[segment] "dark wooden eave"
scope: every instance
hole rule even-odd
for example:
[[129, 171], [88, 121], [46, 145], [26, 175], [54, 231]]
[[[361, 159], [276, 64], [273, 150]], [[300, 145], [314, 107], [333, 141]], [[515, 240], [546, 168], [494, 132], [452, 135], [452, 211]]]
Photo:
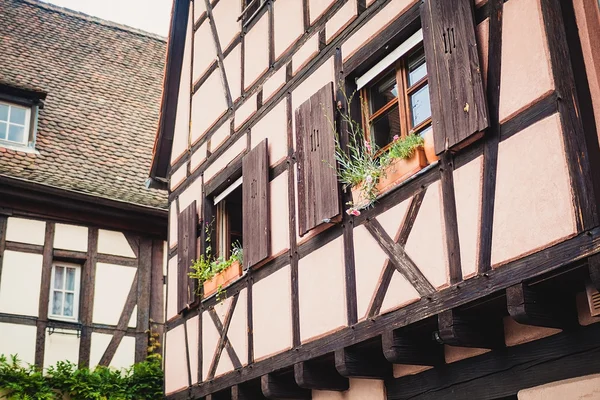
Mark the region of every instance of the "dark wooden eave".
[[0, 175], [0, 214], [15, 215], [96, 226], [102, 228], [141, 233], [160, 239], [166, 239], [168, 219], [168, 210], [118, 201], [31, 182]]
[[166, 62], [158, 130], [155, 142], [154, 152], [149, 177], [154, 180], [166, 180], [172, 148], [181, 74], [190, 5], [190, 0], [174, 0], [167, 50]]

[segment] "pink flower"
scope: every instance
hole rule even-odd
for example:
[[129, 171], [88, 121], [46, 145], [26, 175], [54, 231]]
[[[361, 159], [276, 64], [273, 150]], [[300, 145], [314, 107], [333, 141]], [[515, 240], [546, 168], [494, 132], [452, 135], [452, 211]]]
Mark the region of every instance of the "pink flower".
[[393, 141], [397, 141], [399, 138], [399, 136], [398, 135], [394, 135], [393, 140]]
[[355, 208], [351, 208], [346, 211], [348, 215], [355, 216], [359, 216], [361, 214], [359, 210]]
[[368, 184], [372, 183], [373, 179], [371, 175], [368, 175], [365, 180], [366, 183]]
[[365, 140], [364, 143], [365, 146], [368, 151], [371, 152], [372, 149], [370, 144], [369, 142]]

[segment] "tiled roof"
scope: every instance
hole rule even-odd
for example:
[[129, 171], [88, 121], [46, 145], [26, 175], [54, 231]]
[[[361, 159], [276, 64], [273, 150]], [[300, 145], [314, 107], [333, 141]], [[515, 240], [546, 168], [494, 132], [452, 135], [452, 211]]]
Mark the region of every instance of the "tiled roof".
[[0, 84], [46, 92], [45, 107], [40, 111], [36, 148], [40, 154], [24, 153], [0, 147], [0, 174], [60, 188], [131, 203], [163, 208], [167, 206], [167, 192], [154, 189], [146, 189], [144, 185], [150, 166], [159, 113], [166, 46], [164, 38], [32, 0], [0, 0]]

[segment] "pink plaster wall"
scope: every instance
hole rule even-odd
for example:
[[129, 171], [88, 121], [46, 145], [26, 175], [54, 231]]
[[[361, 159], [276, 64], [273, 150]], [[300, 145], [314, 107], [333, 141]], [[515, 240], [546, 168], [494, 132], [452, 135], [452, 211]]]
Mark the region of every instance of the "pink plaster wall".
[[479, 156], [474, 160], [454, 171], [454, 183], [460, 251], [461, 262], [463, 277], [470, 277], [476, 274], [477, 270], [478, 243], [481, 215], [481, 204], [483, 173], [483, 157]]
[[335, 37], [357, 17], [358, 13], [358, 3], [355, 1], [347, 1], [326, 23], [325, 30], [326, 34], [326, 38], [327, 44]]
[[257, 92], [256, 94], [250, 96], [240, 105], [238, 107], [235, 112], [234, 125], [236, 130], [241, 126], [256, 112], [257, 106]]
[[187, 344], [188, 342], [188, 353], [192, 385], [198, 382], [198, 365], [199, 367], [198, 358], [199, 330], [199, 316], [195, 316], [186, 321], [186, 326], [188, 337]]
[[174, 317], [178, 315], [177, 304], [177, 292], [178, 288], [177, 283], [178, 283], [177, 270], [177, 265], [178, 263], [177, 256], [173, 256], [168, 262], [167, 271], [167, 278], [166, 319], [169, 320]]
[[263, 103], [267, 102], [286, 82], [286, 70], [285, 66], [283, 66], [267, 79], [263, 85]]
[[178, 232], [177, 227], [177, 218], [176, 203], [172, 201], [169, 206], [169, 248], [173, 248], [176, 246], [178, 238], [177, 236]]
[[458, 347], [454, 346], [444, 345], [444, 350], [445, 360], [447, 364], [453, 363], [464, 359], [474, 357], [491, 351], [490, 349], [474, 348]]
[[420, 299], [420, 296], [412, 284], [401, 274], [397, 271], [395, 271], [389, 285], [381, 307], [381, 314], [383, 314], [405, 306]]
[[600, 36], [600, 11], [597, 0], [576, 0], [573, 2], [577, 24], [579, 28], [579, 32], [589, 86], [595, 115], [596, 127], [600, 128], [600, 43], [598, 39]]
[[600, 374], [591, 375], [554, 382], [540, 386], [523, 390], [518, 393], [518, 400], [600, 400]]
[[224, 67], [226, 74], [229, 87], [232, 99], [234, 102], [240, 97], [241, 93], [241, 45], [237, 45], [224, 59]]
[[500, 122], [504, 122], [534, 101], [542, 97], [554, 89], [547, 41], [541, 11], [540, 0], [516, 0], [505, 3], [503, 20], [502, 39], [500, 101], [499, 112]]
[[170, 179], [169, 184], [170, 189], [173, 190], [178, 187], [185, 181], [187, 170], [187, 162], [186, 162], [173, 172], [169, 179]]
[[242, 289], [239, 293], [237, 303], [232, 317], [227, 335], [229, 341], [232, 347], [235, 351], [242, 365], [246, 365], [248, 362], [248, 342], [247, 307], [248, 294], [247, 289]]
[[287, 143], [287, 104], [285, 100], [282, 100], [270, 111], [259, 120], [251, 129], [251, 147], [253, 148], [267, 137], [268, 141], [269, 163], [272, 166], [280, 162], [287, 157], [288, 150]]
[[245, 88], [251, 87], [269, 67], [269, 51], [268, 46], [269, 40], [268, 29], [269, 25], [267, 12], [255, 24], [246, 35], [244, 40], [245, 46], [244, 69], [244, 84]]
[[343, 247], [342, 236], [300, 259], [298, 265], [298, 272], [300, 335], [302, 343], [346, 325], [346, 313], [345, 286], [343, 256]]
[[420, 209], [415, 221], [407, 242], [405, 249], [407, 253], [415, 263], [427, 279], [431, 282], [434, 287], [444, 287], [448, 282], [446, 247], [445, 241], [443, 233], [440, 184], [438, 180], [428, 187]]
[[319, 41], [318, 34], [313, 34], [294, 54], [292, 57], [292, 69], [294, 75], [304, 67], [319, 51]]
[[187, 374], [185, 373], [188, 368], [186, 354], [184, 329], [183, 325], [179, 325], [179, 326], [171, 330], [166, 333], [166, 351], [164, 363], [165, 379], [165, 393], [168, 394], [188, 386]]
[[363, 45], [370, 41], [378, 33], [385, 29], [390, 24], [400, 15], [416, 2], [416, 0], [396, 0], [391, 2], [382, 9], [355, 33], [342, 44], [342, 52], [344, 61], [350, 57]]
[[244, 152], [247, 148], [247, 137], [245, 133], [221, 155], [221, 156], [214, 160], [212, 164], [207, 167], [204, 173], [204, 181], [206, 182], [210, 180], [215, 175], [220, 171], [227, 167], [237, 156]]
[[288, 172], [286, 171], [270, 182], [270, 222], [271, 228], [270, 232], [271, 248], [271, 256], [279, 255], [288, 249], [290, 244], [289, 237], [289, 218], [288, 195]]
[[503, 320], [505, 340], [506, 346], [511, 347], [550, 336], [561, 332], [561, 329], [555, 329], [519, 324], [510, 317], [506, 316]]
[[223, 123], [221, 125], [216, 131], [215, 130], [207, 142], [209, 152], [214, 152], [230, 137], [231, 129], [231, 118]]
[[394, 378], [399, 378], [405, 376], [411, 375], [415, 375], [425, 371], [434, 368], [430, 366], [413, 365], [409, 365], [395, 364], [393, 366], [393, 374]]
[[204, 16], [206, 12], [206, 8], [204, 0], [193, 0], [194, 16], [194, 21], [198, 21], [202, 16]]
[[196, 143], [206, 132], [227, 110], [227, 103], [220, 69], [216, 68], [210, 75], [204, 83], [200, 87], [192, 97], [192, 115], [191, 136], [192, 144]]
[[274, 42], [275, 58], [278, 58], [289, 49], [304, 32], [303, 13], [302, 0], [286, 0], [279, 2], [274, 2], [273, 10], [274, 14]]
[[220, 0], [213, 9], [212, 13], [215, 23], [217, 29], [217, 33], [221, 48], [224, 51], [233, 41], [239, 34], [241, 26], [241, 21], [237, 21], [238, 17], [242, 13], [241, 5], [241, 1], [237, 0]]
[[309, 0], [309, 10], [310, 22], [311, 24], [315, 21], [332, 6], [335, 2], [335, 0]]
[[370, 379], [349, 379], [349, 389], [343, 392], [323, 391], [312, 390], [312, 400], [385, 400], [386, 398], [384, 382], [380, 380]]
[[203, 197], [202, 194], [202, 181], [200, 178], [196, 178], [180, 195], [178, 199], [180, 211], [186, 208], [194, 201], [196, 201], [196, 206], [198, 215], [203, 215], [201, 214]]
[[487, 84], [488, 58], [489, 48], [489, 18], [486, 18], [484, 21], [477, 25], [476, 30], [476, 38], [478, 47], [477, 47], [479, 56], [481, 71], [482, 78], [485, 91]]
[[204, 142], [203, 144], [192, 153], [190, 160], [190, 166], [191, 172], [192, 172], [198, 168], [206, 159], [207, 155], [207, 142]]
[[498, 159], [491, 261], [494, 266], [549, 246], [574, 234], [576, 230], [569, 175], [563, 146], [562, 133], [558, 114], [554, 114], [501, 142], [499, 146]]
[[205, 73], [212, 63], [216, 61], [217, 56], [216, 49], [212, 32], [209, 21], [205, 20], [196, 31], [194, 35], [194, 48], [193, 71], [193, 81], [196, 82]]
[[252, 301], [253, 305], [254, 349], [255, 360], [263, 359], [270, 355], [290, 349], [292, 345], [291, 296], [291, 267], [287, 265], [270, 275], [253, 284]]
[[398, 237], [403, 224], [406, 217], [406, 214], [411, 203], [412, 197], [410, 197], [399, 204], [393, 207], [388, 210], [377, 216], [377, 220], [381, 225], [388, 235], [396, 241]]

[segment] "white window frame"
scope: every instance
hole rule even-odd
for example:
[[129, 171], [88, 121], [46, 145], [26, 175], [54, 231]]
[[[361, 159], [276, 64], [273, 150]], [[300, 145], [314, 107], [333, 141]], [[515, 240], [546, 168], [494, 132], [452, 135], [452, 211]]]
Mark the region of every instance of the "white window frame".
[[[81, 281], [81, 265], [72, 263], [58, 262], [53, 262], [52, 267], [50, 286], [49, 305], [48, 314], [48, 318], [58, 320], [73, 322], [79, 322], [79, 309]], [[61, 315], [57, 315], [53, 314], [54, 297], [53, 295], [55, 291], [59, 291], [63, 292], [63, 302], [64, 300], [64, 293], [66, 292], [66, 288], [60, 289], [54, 289], [56, 267], [73, 268], [75, 269], [75, 277], [74, 296], [73, 313], [72, 317]], [[66, 280], [66, 273], [65, 278]]]
[[[7, 123], [6, 138], [0, 138], [0, 143], [5, 143], [13, 145], [22, 146], [28, 146], [31, 140], [31, 114], [32, 110], [31, 107], [24, 106], [19, 104], [12, 103], [4, 101], [0, 101], [0, 104], [8, 106], [9, 110], [8, 114], [7, 121], [1, 121]], [[26, 113], [25, 119], [24, 132], [24, 137], [22, 142], [18, 142], [14, 141], [8, 139], [8, 130], [10, 125], [15, 125], [22, 126], [20, 125], [9, 122], [12, 108], [24, 109]]]

